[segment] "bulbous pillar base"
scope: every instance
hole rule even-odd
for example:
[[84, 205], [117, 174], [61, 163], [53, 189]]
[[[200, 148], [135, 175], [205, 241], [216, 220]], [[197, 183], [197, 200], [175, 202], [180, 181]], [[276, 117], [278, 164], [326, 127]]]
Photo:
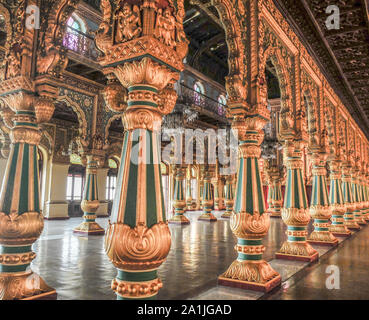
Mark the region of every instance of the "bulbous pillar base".
[[75, 234], [87, 236], [99, 235], [103, 235], [105, 234], [105, 230], [97, 223], [94, 221], [88, 222], [90, 221], [84, 221], [76, 228], [73, 231]]
[[344, 215], [343, 211], [336, 211], [338, 212], [333, 212], [331, 220], [332, 220], [332, 224], [329, 226], [329, 230], [334, 236], [347, 237], [351, 236], [351, 233], [345, 224]]
[[190, 224], [190, 220], [182, 214], [180, 215], [176, 215], [174, 216], [169, 220], [168, 221], [169, 224], [186, 225]]
[[311, 244], [334, 246], [338, 245], [338, 240], [329, 230], [330, 225], [329, 222], [329, 218], [331, 217], [331, 213], [329, 207], [317, 206], [312, 206], [310, 209], [310, 213], [314, 220], [313, 227], [314, 225], [314, 230], [308, 238], [308, 242]]
[[239, 288], [247, 290], [251, 290], [264, 292], [268, 292], [281, 285], [281, 277], [265, 260], [253, 261], [245, 261], [235, 260], [231, 265], [225, 273], [221, 275], [218, 279], [218, 284], [220, 285]]
[[349, 230], [353, 230], [356, 231], [361, 229], [361, 228], [357, 222], [355, 221], [353, 213], [349, 212], [344, 214], [344, 224]]
[[57, 296], [56, 290], [48, 286], [42, 278], [38, 275], [29, 270], [29, 271], [13, 273], [0, 273], [0, 300], [56, 300]]
[[360, 210], [355, 210], [353, 214], [354, 214], [354, 221], [359, 225], [366, 225], [367, 223], [364, 218]]
[[281, 210], [280, 206], [278, 209], [278, 207], [274, 207], [270, 212], [269, 210], [270, 214], [270, 217], [276, 218], [280, 218], [282, 217], [281, 214]]

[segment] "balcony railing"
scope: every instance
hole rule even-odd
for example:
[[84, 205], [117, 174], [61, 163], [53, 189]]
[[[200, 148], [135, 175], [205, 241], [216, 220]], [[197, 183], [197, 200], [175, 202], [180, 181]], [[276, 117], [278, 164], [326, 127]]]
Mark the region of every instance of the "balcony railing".
[[99, 56], [99, 53], [95, 45], [94, 38], [75, 29], [68, 27], [67, 31], [64, 36], [63, 43], [64, 47], [65, 47], [83, 56], [92, 60], [96, 60]]
[[224, 118], [226, 114], [226, 105], [223, 104], [207, 96], [202, 94], [183, 84], [180, 84], [180, 92], [179, 99], [182, 103], [190, 105], [194, 105], [216, 114]]

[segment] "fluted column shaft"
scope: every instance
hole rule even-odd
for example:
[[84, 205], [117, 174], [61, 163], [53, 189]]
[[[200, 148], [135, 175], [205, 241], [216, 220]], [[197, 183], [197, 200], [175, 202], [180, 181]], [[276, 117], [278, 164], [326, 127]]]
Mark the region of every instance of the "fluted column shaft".
[[284, 206], [282, 210], [282, 218], [287, 226], [287, 241], [284, 242], [280, 250], [275, 254], [278, 259], [298, 260], [305, 261], [315, 261], [318, 257], [318, 252], [306, 241], [307, 233], [307, 226], [310, 220], [310, 216], [308, 212], [308, 208], [307, 197], [302, 172], [303, 165], [301, 148], [298, 142], [287, 141], [284, 150], [284, 159], [287, 170], [286, 190], [285, 193]]
[[327, 172], [325, 167], [326, 163], [326, 154], [319, 153], [315, 153], [312, 155], [313, 167], [312, 171], [313, 177], [311, 201], [309, 211], [311, 216], [314, 220], [314, 230], [309, 237], [309, 243], [312, 243], [326, 245], [331, 245], [333, 246], [338, 244], [338, 240], [329, 230], [329, 221], [331, 217], [331, 209], [329, 201], [326, 177]]
[[226, 178], [225, 193], [225, 199], [226, 211], [222, 216], [222, 218], [230, 218], [231, 216], [234, 204], [234, 195], [232, 179], [230, 176]]
[[102, 235], [106, 232], [100, 225], [96, 223], [96, 212], [100, 204], [98, 199], [97, 176], [98, 161], [94, 159], [93, 155], [87, 155], [86, 180], [82, 199], [81, 206], [84, 213], [83, 217], [84, 221], [76, 228], [74, 229], [74, 233], [84, 235]]
[[11, 142], [10, 153], [8, 159], [0, 195], [0, 300], [36, 299], [56, 297], [56, 292], [46, 284], [42, 278], [31, 270], [30, 266], [36, 255], [32, 250], [32, 246], [42, 233], [44, 226], [44, 218], [41, 212], [39, 184], [38, 151], [41, 135], [34, 110], [34, 103], [33, 96], [24, 93], [21, 89], [11, 101], [17, 104], [10, 106], [17, 110], [14, 119], [14, 125], [10, 134]]
[[344, 202], [346, 206], [346, 211], [344, 216], [345, 222], [346, 227], [351, 230], [358, 230], [361, 228], [360, 227], [355, 219], [354, 214], [355, 206], [352, 192], [351, 183], [351, 164], [347, 162], [343, 164], [342, 171], [342, 188], [344, 200]]
[[202, 205], [203, 213], [198, 219], [198, 220], [203, 221], [216, 222], [217, 218], [212, 214], [212, 210], [214, 205], [214, 201], [213, 194], [211, 188], [211, 179], [210, 175], [206, 169], [204, 180], [203, 192], [202, 197]]
[[277, 167], [273, 167], [268, 170], [267, 170], [269, 186], [268, 184], [268, 204], [269, 206], [268, 211], [271, 215], [271, 217], [281, 217], [281, 210], [283, 202], [281, 184], [281, 179], [279, 170]]
[[188, 211], [191, 211], [192, 209], [192, 203], [193, 199], [192, 194], [192, 190], [191, 179], [187, 179], [186, 182], [186, 207]]
[[360, 225], [366, 225], [366, 221], [363, 219], [362, 210], [361, 212], [362, 206], [359, 176], [359, 169], [355, 167], [353, 167], [351, 171], [351, 183], [353, 202], [355, 207], [353, 212], [355, 221]]
[[230, 224], [232, 231], [239, 240], [235, 248], [238, 254], [238, 258], [232, 264], [224, 274], [219, 277], [219, 284], [223, 285], [240, 287], [245, 289], [260, 290], [267, 292], [280, 284], [281, 280], [280, 276], [263, 258], [263, 253], [265, 249], [262, 243], [263, 237], [267, 234], [270, 224], [270, 218], [265, 210], [263, 190], [259, 166], [259, 161], [261, 153], [260, 145], [264, 136], [262, 129], [265, 123], [265, 119], [257, 116], [244, 119], [236, 117], [232, 124], [233, 129], [237, 130], [240, 139], [239, 150], [239, 157], [236, 192], [234, 208], [231, 218]]
[[342, 190], [341, 169], [341, 161], [337, 160], [331, 160], [329, 164], [331, 172], [330, 175], [330, 182], [329, 199], [331, 207], [332, 213], [332, 224], [329, 229], [332, 234], [336, 236], [350, 236], [352, 232], [350, 232], [345, 224], [344, 216], [346, 211], [346, 207]]
[[175, 178], [174, 193], [174, 215], [169, 221], [169, 223], [179, 224], [183, 225], [191, 223], [190, 222], [184, 215], [184, 209], [186, 206], [186, 201], [184, 197], [184, 194], [183, 185], [185, 177], [184, 173], [184, 169], [177, 165], [176, 170]]

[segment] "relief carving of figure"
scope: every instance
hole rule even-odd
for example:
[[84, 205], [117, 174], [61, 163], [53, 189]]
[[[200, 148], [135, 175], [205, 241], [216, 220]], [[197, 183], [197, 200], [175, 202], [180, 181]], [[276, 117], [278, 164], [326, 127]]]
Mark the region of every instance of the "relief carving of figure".
[[140, 10], [138, 6], [134, 5], [132, 9], [128, 3], [125, 3], [122, 9], [118, 11], [116, 16], [117, 20], [117, 27], [116, 42], [121, 42], [131, 40], [137, 37], [142, 31], [140, 15]]
[[110, 27], [109, 23], [111, 18], [112, 8], [110, 1], [111, 0], [102, 0], [100, 6], [100, 8], [103, 14], [103, 20], [99, 27], [99, 29], [97, 32], [104, 35], [108, 33]]
[[160, 8], [157, 14], [155, 33], [155, 37], [156, 37], [161, 40], [163, 40], [166, 45], [171, 46], [175, 46], [175, 39], [176, 21], [169, 8], [165, 8], [164, 13]]
[[20, 66], [21, 61], [20, 63], [21, 58], [20, 53], [20, 49], [19, 49], [15, 46], [13, 46], [9, 51], [9, 53], [7, 59], [7, 78], [12, 78], [18, 76], [20, 72], [21, 67]]

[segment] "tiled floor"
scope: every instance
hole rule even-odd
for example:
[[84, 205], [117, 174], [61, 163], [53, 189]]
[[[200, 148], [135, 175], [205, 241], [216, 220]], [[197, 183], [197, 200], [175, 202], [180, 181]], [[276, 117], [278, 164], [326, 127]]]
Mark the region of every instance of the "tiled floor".
[[[167, 260], [159, 270], [159, 275], [165, 285], [159, 292], [158, 299], [259, 299], [261, 294], [249, 291], [245, 291], [217, 286], [217, 277], [224, 272], [236, 257], [234, 246], [236, 241], [229, 227], [229, 220], [220, 219], [221, 213], [214, 213], [219, 219], [217, 223], [197, 222], [198, 212], [192, 212], [186, 215], [191, 219], [191, 224], [183, 227], [170, 225], [172, 236], [172, 247]], [[103, 243], [104, 236], [97, 236], [88, 238], [75, 236], [72, 232], [73, 228], [81, 222], [81, 218], [74, 218], [66, 221], [45, 221], [45, 229], [40, 239], [35, 243], [34, 247], [37, 257], [32, 265], [33, 270], [40, 274], [48, 284], [56, 289], [58, 293], [58, 299], [93, 299], [97, 300], [116, 299], [110, 288], [111, 280], [115, 277], [116, 271], [105, 254]], [[307, 263], [274, 260], [274, 254], [281, 245], [285, 237], [285, 227], [281, 219], [271, 219], [271, 227], [268, 235], [264, 240], [264, 244], [267, 248], [264, 257], [282, 276], [284, 282], [298, 271], [306, 267]], [[369, 233], [369, 226], [349, 240], [354, 253], [359, 254], [356, 258], [349, 254], [350, 250], [344, 253], [341, 257], [339, 252], [346, 248], [346, 242], [339, 249], [336, 260], [345, 262], [345, 268], [350, 268], [350, 259], [362, 263], [363, 255], [369, 256], [368, 234], [364, 238], [358, 235]], [[299, 282], [286, 291], [282, 289], [275, 294], [275, 298], [288, 299], [292, 298], [288, 294], [291, 290], [296, 290], [294, 294], [300, 299], [303, 295]], [[363, 266], [361, 272], [369, 274], [369, 261], [366, 257], [367, 262]], [[106, 228], [109, 219], [98, 219], [99, 224]], [[325, 253], [328, 248], [319, 248], [320, 253]], [[311, 288], [315, 284], [314, 280], [307, 288]], [[356, 264], [352, 261], [351, 267]]]

